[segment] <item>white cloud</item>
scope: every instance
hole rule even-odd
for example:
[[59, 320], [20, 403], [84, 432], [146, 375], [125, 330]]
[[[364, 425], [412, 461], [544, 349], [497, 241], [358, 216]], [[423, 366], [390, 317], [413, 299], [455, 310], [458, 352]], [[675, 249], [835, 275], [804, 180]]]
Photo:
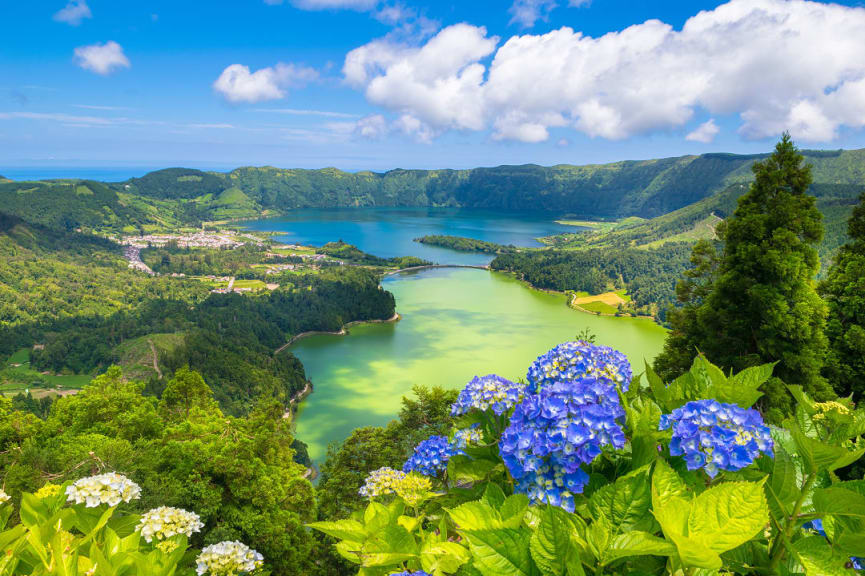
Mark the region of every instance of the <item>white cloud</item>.
[[509, 10], [512, 15], [511, 23], [517, 23], [524, 27], [532, 27], [537, 20], [546, 20], [549, 14], [557, 5], [556, 0], [515, 0]]
[[85, 0], [70, 0], [65, 7], [60, 10], [53, 15], [53, 20], [60, 22], [64, 22], [73, 26], [78, 26], [85, 18], [92, 18], [92, 14], [90, 9]]
[[360, 119], [356, 124], [355, 129], [355, 133], [364, 138], [371, 139], [379, 139], [385, 136], [389, 130], [388, 121], [381, 115], [372, 115]]
[[549, 128], [566, 125], [589, 136], [617, 140], [641, 134], [684, 128], [699, 110], [715, 116], [737, 116], [742, 120], [739, 131], [745, 138], [769, 138], [789, 129], [795, 138], [817, 142], [833, 140], [843, 127], [862, 128], [865, 121], [865, 9], [801, 0], [735, 0], [691, 17], [679, 31], [656, 19], [595, 38], [565, 27], [540, 35], [513, 36], [496, 50], [497, 39], [487, 37], [485, 29], [464, 24], [448, 27], [419, 47], [378, 40], [351, 51], [346, 58], [343, 70], [348, 83], [364, 91], [369, 101], [429, 128], [427, 134], [451, 129], [494, 130], [494, 137], [534, 142], [548, 138]]
[[101, 75], [107, 75], [121, 68], [129, 68], [131, 65], [122, 48], [119, 44], [113, 41], [109, 41], [104, 44], [96, 44], [75, 48], [74, 52], [77, 63], [81, 68], [94, 72]]
[[[347, 55], [344, 70], [346, 80], [353, 86], [364, 88], [368, 101], [406, 114], [409, 119], [402, 122], [410, 131], [420, 134], [428, 134], [432, 131], [449, 128], [479, 130], [485, 125], [483, 92], [484, 66], [477, 62], [494, 51], [498, 39], [486, 37], [486, 30], [464, 24], [459, 24], [443, 29], [420, 48], [383, 41], [377, 41], [354, 50]], [[422, 128], [416, 125], [415, 120], [427, 126]]]
[[720, 131], [719, 127], [715, 124], [714, 119], [711, 119], [701, 124], [697, 128], [686, 135], [686, 140], [702, 143], [709, 143], [713, 142], [716, 136]]
[[318, 74], [314, 69], [306, 67], [280, 63], [273, 67], [266, 67], [251, 73], [249, 66], [234, 64], [227, 66], [214, 83], [212, 87], [229, 101], [234, 103], [247, 102], [257, 102], [285, 98], [287, 88], [302, 86], [318, 78]]

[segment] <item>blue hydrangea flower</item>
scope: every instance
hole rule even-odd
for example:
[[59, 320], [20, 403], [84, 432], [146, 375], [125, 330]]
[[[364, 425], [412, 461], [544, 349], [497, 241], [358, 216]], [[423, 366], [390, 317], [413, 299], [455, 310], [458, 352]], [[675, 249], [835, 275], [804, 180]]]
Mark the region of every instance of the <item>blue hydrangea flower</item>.
[[574, 381], [560, 382], [545, 386], [536, 394], [528, 396], [515, 410], [500, 441], [500, 453], [511, 475], [516, 480], [516, 491], [527, 494], [533, 503], [548, 503], [573, 512], [574, 505], [573, 495], [581, 493], [589, 478], [580, 465], [592, 463], [606, 445], [619, 449], [625, 445], [625, 436], [618, 420], [624, 416], [615, 387], [609, 380], [600, 378], [585, 378]]
[[590, 344], [584, 341], [563, 343], [542, 355], [530, 366], [527, 376], [529, 392], [534, 392], [552, 383], [576, 380], [586, 377], [604, 378], [621, 386], [624, 391], [628, 390], [633, 374], [629, 363], [625, 355], [609, 347]]
[[403, 467], [403, 472], [407, 473], [414, 472], [427, 476], [434, 477], [445, 470], [449, 459], [455, 454], [460, 451], [452, 446], [446, 437], [442, 436], [432, 436], [417, 445], [412, 456], [406, 461]]
[[497, 415], [501, 415], [520, 402], [526, 392], [523, 384], [515, 383], [496, 375], [488, 375], [472, 379], [460, 393], [456, 402], [452, 405], [451, 412], [452, 417], [466, 414], [472, 410], [485, 411], [490, 409]]
[[394, 572], [388, 576], [430, 576], [428, 573], [422, 570], [411, 572], [410, 571]]
[[668, 415], [662, 415], [659, 426], [660, 430], [672, 429], [673, 433], [670, 445], [670, 454], [684, 456], [689, 470], [704, 468], [708, 475], [714, 478], [720, 469], [733, 471], [748, 467], [762, 452], [773, 457], [773, 442], [769, 428], [765, 425], [759, 412], [753, 409], [744, 409], [734, 404], [728, 404], [709, 399], [689, 402]]

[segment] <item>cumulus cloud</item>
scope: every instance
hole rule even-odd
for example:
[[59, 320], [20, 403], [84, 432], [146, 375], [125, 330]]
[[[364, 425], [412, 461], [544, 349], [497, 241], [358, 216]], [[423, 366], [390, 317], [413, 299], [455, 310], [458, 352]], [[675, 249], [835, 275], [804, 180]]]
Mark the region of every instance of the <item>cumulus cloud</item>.
[[[499, 39], [488, 37], [484, 28], [461, 24], [445, 28], [420, 47], [376, 40], [347, 54], [343, 72], [348, 83], [364, 91], [368, 100], [423, 128], [426, 134], [437, 134], [449, 129], [492, 130], [495, 138], [535, 142], [549, 138], [549, 128], [568, 126], [589, 136], [617, 140], [635, 135], [685, 128], [699, 109], [715, 116], [739, 116], [741, 136], [758, 139], [776, 136], [789, 129], [795, 138], [817, 142], [833, 140], [843, 127], [862, 128], [865, 122], [865, 9], [803, 0], [735, 0], [689, 18], [680, 31], [656, 19], [599, 37], [589, 37], [566, 26], [543, 35], [515, 35], [497, 48]], [[710, 137], [710, 126], [697, 135]]]
[[103, 44], [96, 44], [74, 48], [74, 54], [78, 65], [82, 68], [101, 75], [107, 75], [121, 68], [129, 68], [131, 65], [122, 48], [119, 44], [113, 41], [110, 41]]
[[229, 101], [235, 103], [247, 102], [251, 103], [285, 98], [287, 89], [302, 86], [318, 78], [318, 72], [311, 68], [289, 64], [280, 63], [273, 67], [268, 67], [252, 72], [248, 66], [237, 64], [233, 64], [225, 68], [213, 85], [214, 89]]
[[78, 26], [85, 18], [92, 18], [92, 14], [90, 9], [85, 0], [70, 0], [66, 6], [53, 15], [53, 20], [60, 22], [64, 22], [73, 26]]
[[478, 62], [494, 51], [498, 38], [487, 38], [485, 28], [459, 24], [443, 29], [421, 47], [412, 47], [384, 41], [377, 41], [354, 50], [347, 55], [343, 72], [349, 84], [364, 89], [368, 100], [375, 104], [404, 113], [401, 121], [405, 131], [426, 135], [437, 130], [449, 128], [479, 130], [483, 128], [485, 122], [483, 88], [485, 67]]
[[686, 140], [703, 143], [709, 143], [713, 142], [716, 136], [720, 131], [719, 127], [715, 124], [714, 119], [710, 119], [697, 127], [697, 128], [686, 135]]

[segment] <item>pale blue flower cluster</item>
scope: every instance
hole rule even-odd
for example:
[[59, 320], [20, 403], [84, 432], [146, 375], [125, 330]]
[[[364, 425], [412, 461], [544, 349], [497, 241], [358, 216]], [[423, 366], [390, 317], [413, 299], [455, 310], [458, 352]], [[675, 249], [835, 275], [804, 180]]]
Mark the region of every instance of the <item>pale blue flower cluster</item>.
[[482, 411], [491, 410], [499, 416], [506, 412], [521, 401], [525, 393], [525, 385], [515, 383], [496, 375], [488, 375], [472, 379], [460, 393], [456, 401], [451, 407], [451, 415], [456, 416], [462, 415], [474, 410]]
[[460, 450], [451, 444], [445, 436], [432, 436], [417, 445], [412, 456], [406, 461], [403, 467], [403, 472], [407, 473], [414, 472], [427, 476], [433, 477], [437, 476], [446, 469], [449, 459], [455, 454], [460, 453]]
[[683, 455], [689, 470], [703, 468], [710, 477], [714, 478], [720, 470], [736, 471], [749, 466], [762, 452], [773, 457], [773, 442], [769, 428], [765, 425], [759, 412], [753, 409], [744, 409], [734, 404], [722, 403], [710, 399], [690, 402], [668, 414], [661, 417], [659, 430], [672, 429], [672, 438], [669, 446], [671, 455]]
[[591, 463], [607, 445], [619, 449], [624, 447], [625, 437], [619, 421], [624, 415], [616, 389], [609, 379], [595, 377], [587, 377], [578, 380], [545, 385], [537, 393], [527, 397], [518, 405], [500, 441], [500, 453], [516, 484], [516, 491], [527, 494], [533, 503], [548, 503], [574, 512], [574, 495], [581, 493], [589, 478], [580, 465]]
[[[803, 524], [802, 529], [806, 531], [812, 531], [817, 533], [824, 537], [827, 537], [826, 533], [824, 529], [822, 519], [814, 519]], [[865, 570], [865, 558], [859, 557], [850, 557], [850, 563], [852, 568], [857, 571], [861, 571]]]
[[535, 392], [545, 386], [560, 382], [577, 380], [586, 377], [606, 378], [627, 392], [632, 378], [632, 371], [629, 363], [624, 354], [609, 347], [595, 345], [582, 341], [562, 343], [541, 356], [530, 366], [527, 376], [529, 392]]
[[422, 570], [411, 572], [410, 571], [394, 572], [388, 576], [430, 576], [428, 573]]
[[475, 424], [470, 427], [462, 429], [456, 431], [450, 443], [453, 448], [461, 453], [461, 451], [470, 445], [476, 445], [481, 443], [483, 439], [482, 433], [479, 429], [479, 424]]

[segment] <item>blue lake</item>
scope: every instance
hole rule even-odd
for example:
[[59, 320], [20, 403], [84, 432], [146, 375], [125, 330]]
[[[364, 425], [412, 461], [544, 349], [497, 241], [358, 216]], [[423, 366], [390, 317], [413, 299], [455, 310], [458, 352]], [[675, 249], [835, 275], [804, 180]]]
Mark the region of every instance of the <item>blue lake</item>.
[[544, 213], [445, 208], [345, 208], [341, 209], [313, 209], [299, 210], [278, 218], [251, 221], [244, 224], [250, 230], [278, 232], [276, 239], [280, 242], [319, 246], [340, 239], [356, 246], [366, 252], [382, 257], [417, 256], [439, 264], [462, 264], [479, 265], [488, 263], [492, 257], [485, 254], [463, 253], [413, 242], [415, 238], [433, 234], [461, 236], [508, 245], [523, 246], [540, 246], [536, 238], [567, 231], [575, 231], [574, 227], [556, 224], [556, 215]]

